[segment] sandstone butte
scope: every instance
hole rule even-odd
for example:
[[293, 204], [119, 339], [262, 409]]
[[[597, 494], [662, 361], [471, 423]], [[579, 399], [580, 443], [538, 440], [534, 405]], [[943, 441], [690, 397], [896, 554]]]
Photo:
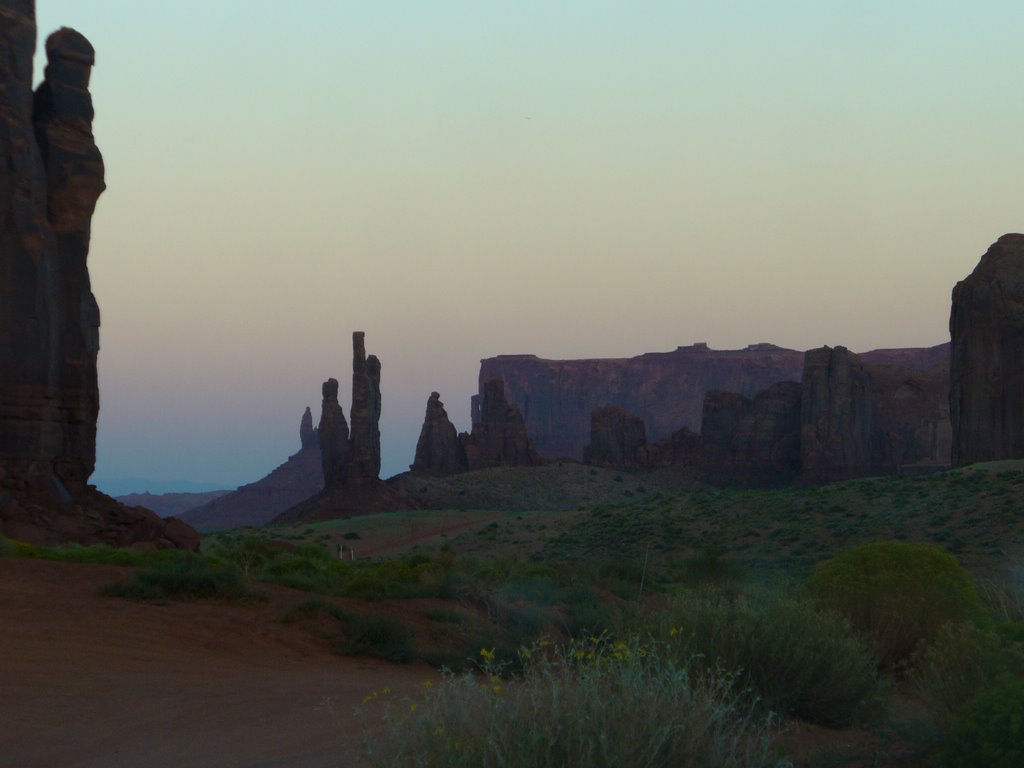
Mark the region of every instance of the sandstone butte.
[[[694, 433], [701, 430], [705, 394], [713, 390], [728, 391], [750, 399], [781, 381], [801, 382], [804, 366], [804, 352], [761, 343], [739, 350], [712, 350], [705, 344], [696, 344], [665, 353], [650, 353], [624, 359], [548, 360], [531, 355], [503, 355], [482, 360], [479, 374], [480, 394], [473, 399], [472, 414], [474, 424], [480, 420], [479, 404], [487, 381], [502, 379], [508, 401], [520, 410], [533, 447], [540, 457], [581, 459], [591, 432], [591, 413], [596, 409], [613, 405], [643, 420], [651, 444], [670, 437], [684, 427]], [[949, 344], [921, 349], [879, 349], [857, 355], [860, 363], [874, 365], [895, 365], [911, 371], [928, 371], [948, 359]]]
[[192, 528], [174, 519], [163, 521], [147, 509], [127, 508], [87, 484], [95, 466], [95, 445], [99, 398], [97, 375], [99, 309], [92, 292], [87, 264], [93, 211], [105, 186], [103, 160], [92, 135], [93, 105], [88, 87], [95, 54], [92, 45], [80, 33], [64, 27], [46, 39], [47, 64], [43, 82], [33, 94], [32, 84], [36, 31], [34, 2], [0, 0], [0, 154], [0, 390], [0, 535], [36, 543], [78, 542], [196, 548], [199, 540]]

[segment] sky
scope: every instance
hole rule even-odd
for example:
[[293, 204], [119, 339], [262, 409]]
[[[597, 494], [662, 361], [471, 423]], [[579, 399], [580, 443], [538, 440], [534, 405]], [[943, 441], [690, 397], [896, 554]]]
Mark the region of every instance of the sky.
[[365, 330], [367, 350], [382, 359], [382, 476], [398, 473], [411, 463], [428, 395], [438, 390], [456, 427], [466, 430], [481, 357], [521, 352], [552, 358], [627, 357], [702, 341], [721, 349], [765, 341], [797, 349], [841, 344], [853, 349], [933, 345], [947, 340], [950, 292], [1001, 233], [1024, 230], [1020, 172], [1024, 155], [1024, 55], [1019, 43], [1024, 7], [1020, 2], [691, 2], [411, 0], [177, 0], [37, 0], [40, 41], [62, 25], [77, 28], [98, 50], [92, 81], [96, 140], [105, 157], [107, 186], [93, 221], [90, 272], [102, 315], [97, 485], [110, 491], [232, 487], [257, 480], [297, 450], [299, 417], [308, 404], [318, 416], [321, 382], [335, 376], [348, 408], [352, 331]]

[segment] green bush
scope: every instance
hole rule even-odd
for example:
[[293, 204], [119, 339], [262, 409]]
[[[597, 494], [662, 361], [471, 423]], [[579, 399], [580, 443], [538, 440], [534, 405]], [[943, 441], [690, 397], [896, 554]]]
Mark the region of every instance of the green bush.
[[398, 620], [382, 617], [353, 617], [347, 621], [344, 639], [339, 642], [337, 650], [346, 655], [362, 655], [403, 662], [408, 661], [412, 656], [410, 642], [415, 632], [412, 626]]
[[143, 601], [165, 601], [171, 599], [208, 599], [228, 601], [248, 601], [261, 598], [259, 594], [250, 590], [235, 567], [213, 563], [206, 558], [188, 553], [149, 568], [137, 570], [130, 578], [104, 588], [101, 594]]
[[820, 604], [847, 617], [854, 627], [870, 639], [883, 666], [892, 668], [908, 663], [918, 646], [935, 638], [941, 626], [948, 622], [976, 621], [983, 617], [983, 611], [974, 580], [959, 564], [954, 556], [938, 547], [928, 544], [887, 541], [864, 545], [840, 554], [818, 567], [808, 583], [809, 592]]
[[953, 725], [944, 741], [943, 762], [947, 768], [1019, 768], [1024, 765], [1024, 679], [1019, 678], [1005, 682], [971, 701]]
[[766, 721], [756, 717], [734, 696], [731, 679], [719, 677], [694, 678], [687, 670], [659, 656], [656, 648], [623, 643], [599, 649], [595, 658], [589, 658], [591, 650], [570, 650], [550, 657], [537, 652], [523, 674], [506, 681], [485, 665], [486, 676], [471, 673], [449, 678], [412, 702], [404, 701], [387, 713], [388, 725], [366, 741], [365, 756], [369, 765], [393, 767], [424, 766], [530, 768], [563, 768], [570, 765], [597, 768], [675, 768], [679, 766], [714, 766], [722, 768], [758, 768], [769, 765], [771, 734]]
[[679, 661], [689, 658], [709, 669], [719, 668], [737, 673], [736, 682], [741, 689], [747, 689], [765, 706], [778, 713], [828, 725], [847, 725], [856, 720], [873, 720], [880, 713], [882, 697], [875, 658], [863, 641], [852, 635], [845, 619], [810, 602], [777, 593], [746, 595], [733, 599], [713, 590], [678, 597], [659, 612], [659, 635], [667, 638]]
[[917, 661], [910, 679], [916, 692], [938, 724], [944, 726], [962, 711], [963, 707], [983, 689], [990, 686], [1006, 669], [998, 637], [971, 623], [963, 622], [943, 625], [932, 642], [927, 645]]

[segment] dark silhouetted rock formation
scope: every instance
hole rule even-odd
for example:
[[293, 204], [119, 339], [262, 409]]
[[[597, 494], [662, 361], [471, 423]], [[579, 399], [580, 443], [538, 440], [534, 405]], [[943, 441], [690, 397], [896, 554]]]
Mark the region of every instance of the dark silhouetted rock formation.
[[91, 290], [87, 263], [93, 210], [105, 186], [103, 161], [92, 135], [93, 108], [88, 86], [95, 53], [89, 42], [76, 31], [64, 28], [47, 38], [45, 79], [32, 96], [32, 62], [36, 39], [34, 2], [0, 0], [0, 155], [0, 374], [0, 534], [44, 542], [73, 541], [125, 544], [153, 542], [160, 546], [198, 546], [192, 530], [177, 522], [164, 523], [148, 510], [129, 510], [86, 484], [94, 469], [96, 426], [99, 404], [97, 369], [99, 310]]
[[948, 467], [952, 440], [952, 431], [949, 412], [949, 362], [948, 357], [927, 370], [917, 370], [897, 365], [864, 365], [870, 381], [873, 410], [871, 465], [873, 474], [885, 474], [930, 471]]
[[794, 382], [780, 382], [755, 396], [752, 400], [736, 394], [713, 390], [705, 396], [701, 433], [702, 464], [709, 480], [716, 483], [746, 486], [771, 486], [793, 481], [800, 468], [801, 422], [801, 385]]
[[492, 379], [484, 384], [479, 410], [479, 419], [474, 422], [471, 434], [462, 436], [469, 468], [477, 469], [501, 466], [533, 466], [541, 463], [529, 440], [522, 415], [517, 407], [509, 403], [505, 396], [504, 382], [499, 379]]
[[357, 482], [364, 479], [378, 479], [380, 471], [380, 444], [379, 421], [381, 413], [380, 376], [381, 367], [378, 358], [372, 355], [367, 358], [364, 343], [364, 332], [353, 332], [353, 362], [350, 446], [352, 457], [352, 468], [351, 479]]
[[248, 525], [263, 525], [269, 523], [278, 515], [314, 496], [323, 489], [323, 476], [319, 449], [315, 446], [302, 449], [261, 479], [241, 487], [182, 514], [182, 519], [200, 531], [220, 530]]
[[1006, 234], [989, 248], [971, 274], [953, 288], [950, 320], [951, 356], [949, 403], [952, 426], [952, 462], [955, 467], [981, 461], [1024, 457], [1024, 234]]
[[[504, 381], [506, 398], [520, 409], [531, 441], [538, 454], [547, 459], [563, 457], [580, 459], [590, 436], [591, 414], [595, 408], [614, 405], [643, 419], [649, 444], [659, 444], [684, 426], [695, 433], [701, 428], [704, 394], [714, 389], [732, 392], [751, 398], [777, 382], [802, 380], [804, 352], [761, 343], [739, 350], [712, 350], [705, 344], [696, 344], [665, 353], [650, 353], [627, 359], [549, 360], [530, 355], [503, 355], [482, 360], [479, 376], [479, 394], [473, 398], [472, 423], [479, 421], [479, 401], [485, 382], [497, 378]], [[926, 370], [948, 357], [948, 344], [919, 349], [880, 349], [861, 354], [862, 362], [873, 364], [897, 364], [909, 369]]]
[[352, 400], [349, 426], [338, 400], [338, 381], [332, 378], [323, 384], [322, 414], [317, 431], [322, 461], [323, 491], [287, 509], [273, 518], [273, 522], [280, 523], [328, 519], [368, 513], [414, 508], [415, 504], [400, 490], [380, 480], [380, 444], [379, 421], [381, 410], [380, 377], [381, 365], [377, 357], [365, 355], [364, 332], [353, 332], [353, 353]]
[[465, 449], [454, 426], [451, 422], [437, 392], [433, 392], [428, 399], [424, 421], [417, 444], [414, 462], [409, 469], [415, 474], [445, 476], [466, 471], [468, 467]]
[[867, 475], [871, 467], [872, 400], [869, 379], [862, 363], [843, 346], [826, 347], [810, 350], [806, 353], [802, 382], [801, 465], [804, 479], [825, 482]]
[[932, 471], [946, 466], [951, 433], [946, 398], [947, 362], [942, 360], [926, 371], [895, 365], [868, 365], [842, 347], [808, 351], [801, 383], [779, 382], [750, 399], [736, 393], [714, 390], [705, 395], [700, 436], [685, 429], [644, 449], [648, 466], [674, 465], [694, 468], [706, 479], [720, 485], [772, 486], [794, 481], [823, 482], [872, 474]]
[[584, 462], [591, 465], [609, 467], [638, 468], [647, 466], [649, 462], [647, 450], [646, 428], [642, 419], [616, 406], [606, 406], [593, 410], [591, 418], [591, 433], [590, 442], [584, 450]]
[[321, 454], [323, 483], [326, 488], [344, 487], [348, 479], [351, 461], [351, 454], [348, 425], [338, 399], [338, 381], [332, 378], [322, 384], [322, 411], [317, 432]]
[[310, 448], [315, 448], [319, 446], [318, 435], [318, 431], [313, 425], [311, 409], [307, 406], [300, 421], [300, 440], [301, 448], [305, 449]]

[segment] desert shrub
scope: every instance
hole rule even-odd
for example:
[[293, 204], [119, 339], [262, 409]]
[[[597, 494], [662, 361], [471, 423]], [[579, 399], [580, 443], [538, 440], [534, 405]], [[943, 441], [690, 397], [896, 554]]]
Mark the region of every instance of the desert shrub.
[[101, 594], [143, 601], [165, 601], [171, 599], [208, 599], [228, 601], [246, 601], [259, 599], [261, 595], [249, 589], [237, 569], [232, 566], [214, 563], [203, 557], [188, 553], [149, 568], [138, 569], [130, 578], [104, 588]]
[[389, 727], [366, 740], [366, 758], [374, 766], [427, 766], [529, 768], [561, 768], [566, 765], [599, 768], [653, 768], [702, 765], [741, 768], [769, 765], [771, 733], [766, 720], [755, 716], [733, 693], [731, 678], [716, 676], [696, 678], [684, 668], [658, 655], [656, 648], [631, 644], [604, 649], [596, 658], [579, 662], [573, 649], [549, 658], [538, 653], [522, 675], [506, 681], [487, 668], [488, 677], [470, 673], [448, 677], [419, 700], [402, 702], [401, 711], [388, 713]]
[[885, 541], [860, 546], [838, 555], [817, 568], [808, 583], [809, 593], [821, 604], [847, 617], [855, 628], [870, 639], [882, 664], [889, 668], [907, 664], [919, 644], [934, 639], [943, 623], [980, 620], [983, 612], [974, 580], [959, 564], [954, 556], [938, 547], [928, 544]]
[[339, 621], [349, 621], [353, 616], [336, 604], [320, 598], [313, 598], [302, 602], [288, 609], [279, 620], [283, 623], [291, 623], [326, 618], [332, 618]]
[[100, 544], [86, 546], [74, 543], [57, 546], [37, 546], [19, 541], [0, 538], [0, 556], [43, 559], [52, 561], [131, 566], [149, 565], [172, 559], [178, 555], [178, 551], [169, 549], [146, 552], [129, 549], [116, 548]]
[[706, 584], [722, 584], [742, 580], [743, 573], [739, 565], [727, 558], [721, 548], [714, 546], [709, 546], [685, 557], [681, 561], [669, 563], [669, 577], [680, 583], [691, 586]]
[[953, 719], [971, 699], [1005, 673], [1007, 668], [998, 636], [970, 622], [944, 624], [938, 631], [935, 638], [924, 649], [916, 663], [911, 676], [913, 687], [939, 725], [944, 725]]
[[944, 741], [943, 752], [943, 763], [948, 768], [1018, 768], [1024, 764], [1024, 677], [1007, 681], [980, 695], [967, 705], [962, 714], [953, 724]]
[[743, 595], [733, 599], [715, 590], [680, 596], [658, 612], [659, 634], [669, 640], [678, 660], [689, 658], [709, 668], [736, 670], [736, 685], [748, 690], [761, 704], [778, 713], [829, 725], [847, 725], [858, 719], [871, 719], [880, 711], [881, 693], [876, 660], [864, 642], [851, 634], [848, 623], [835, 613], [824, 610], [809, 601], [775, 593]]
[[338, 650], [345, 655], [362, 655], [397, 661], [408, 661], [412, 655], [410, 642], [415, 632], [412, 626], [401, 621], [385, 617], [352, 617], [347, 623], [343, 639], [338, 642]]

